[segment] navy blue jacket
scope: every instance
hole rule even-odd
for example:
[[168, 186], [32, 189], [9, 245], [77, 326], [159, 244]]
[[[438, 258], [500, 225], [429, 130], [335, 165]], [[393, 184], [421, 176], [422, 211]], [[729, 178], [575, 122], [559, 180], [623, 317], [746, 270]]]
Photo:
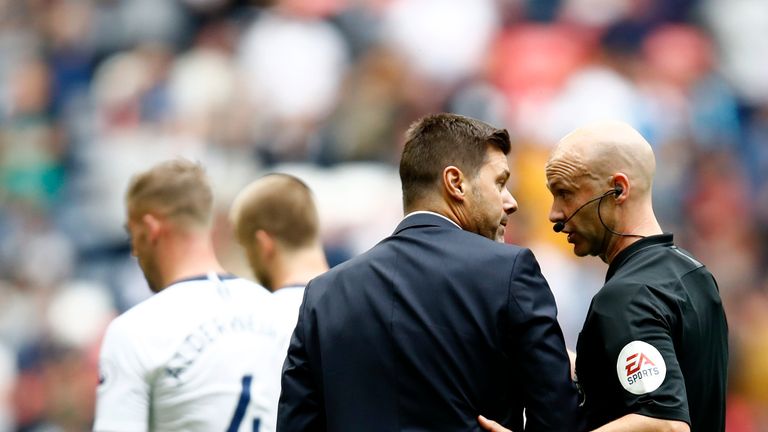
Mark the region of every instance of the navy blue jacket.
[[[575, 431], [577, 392], [570, 379], [569, 363], [552, 294], [532, 253], [527, 249], [495, 242], [459, 228], [447, 220], [432, 214], [415, 214], [404, 219], [393, 234], [365, 253], [309, 282], [284, 366], [278, 417], [278, 431], [480, 431], [476, 418], [479, 413], [517, 431]], [[523, 429], [523, 408], [528, 421]]]

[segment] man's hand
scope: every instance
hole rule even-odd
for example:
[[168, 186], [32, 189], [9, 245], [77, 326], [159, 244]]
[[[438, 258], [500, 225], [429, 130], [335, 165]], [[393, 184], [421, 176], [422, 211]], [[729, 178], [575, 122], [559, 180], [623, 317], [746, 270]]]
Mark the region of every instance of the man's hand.
[[478, 422], [485, 430], [493, 432], [512, 432], [512, 431], [502, 426], [496, 422], [491, 420], [487, 419], [481, 415], [478, 418]]

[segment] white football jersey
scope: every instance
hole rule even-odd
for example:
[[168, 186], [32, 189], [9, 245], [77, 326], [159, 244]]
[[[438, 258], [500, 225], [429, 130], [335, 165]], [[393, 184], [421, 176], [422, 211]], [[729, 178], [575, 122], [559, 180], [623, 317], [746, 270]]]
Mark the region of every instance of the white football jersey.
[[275, 376], [280, 374], [282, 342], [276, 332], [270, 311], [272, 296], [261, 286], [240, 278], [221, 279], [212, 272], [205, 276], [175, 283], [124, 313], [109, 325], [101, 348], [99, 381], [94, 431], [142, 431], [267, 432], [275, 430], [279, 386], [275, 387]]
[[299, 310], [302, 303], [305, 290], [303, 286], [288, 286], [277, 290], [272, 294], [273, 298], [273, 303], [272, 310], [274, 317], [274, 324], [276, 328], [278, 339], [278, 352], [281, 367], [285, 359], [292, 335], [298, 321]]

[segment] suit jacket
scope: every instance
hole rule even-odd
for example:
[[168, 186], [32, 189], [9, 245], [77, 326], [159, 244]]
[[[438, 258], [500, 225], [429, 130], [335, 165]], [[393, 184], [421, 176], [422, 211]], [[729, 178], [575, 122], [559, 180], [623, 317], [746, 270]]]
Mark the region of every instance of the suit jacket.
[[[570, 379], [569, 361], [558, 322], [555, 301], [532, 253], [527, 249], [499, 243], [462, 229], [440, 216], [420, 213], [405, 218], [391, 236], [363, 254], [312, 280], [308, 285], [283, 370], [277, 431], [479, 431], [476, 417], [480, 413], [518, 431], [574, 431], [577, 392]], [[523, 408], [528, 422], [523, 429]]]

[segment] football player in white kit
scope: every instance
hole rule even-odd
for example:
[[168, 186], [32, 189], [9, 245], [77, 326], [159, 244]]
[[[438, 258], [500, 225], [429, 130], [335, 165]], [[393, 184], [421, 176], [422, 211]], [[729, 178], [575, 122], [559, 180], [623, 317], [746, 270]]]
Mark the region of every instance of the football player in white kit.
[[[281, 370], [293, 331], [296, 326], [306, 284], [313, 278], [328, 270], [328, 265], [320, 237], [318, 212], [311, 191], [307, 185], [298, 178], [285, 173], [272, 173], [257, 179], [243, 189], [234, 200], [229, 216], [235, 231], [235, 236], [246, 252], [249, 264], [258, 280], [273, 293], [273, 308], [274, 322], [280, 338], [279, 351]], [[275, 378], [279, 388], [281, 378], [279, 373]]]
[[215, 257], [210, 231], [213, 197], [204, 169], [198, 164], [182, 160], [173, 160], [158, 165], [134, 177], [127, 191], [127, 229], [131, 237], [132, 251], [155, 295], [116, 318], [108, 327], [100, 352], [100, 371], [94, 431], [241, 431], [273, 431], [275, 427], [275, 401], [280, 394], [273, 377], [278, 375], [276, 353], [277, 339], [269, 313], [271, 296], [263, 287], [225, 273]]

